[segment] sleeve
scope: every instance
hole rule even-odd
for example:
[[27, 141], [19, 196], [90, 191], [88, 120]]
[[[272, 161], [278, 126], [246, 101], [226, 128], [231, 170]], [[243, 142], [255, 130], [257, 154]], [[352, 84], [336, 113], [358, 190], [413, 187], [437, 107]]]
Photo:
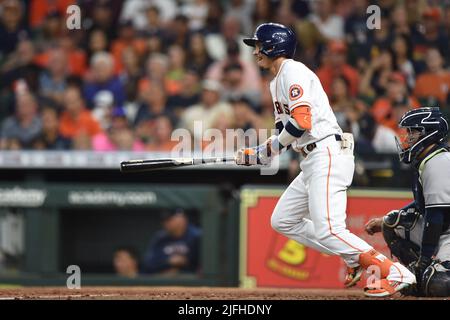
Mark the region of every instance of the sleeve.
[[305, 74], [304, 70], [299, 70], [298, 68], [294, 68], [285, 74], [283, 86], [283, 94], [288, 102], [288, 107], [292, 118], [295, 119], [299, 127], [304, 130], [311, 130], [311, 114], [312, 102], [313, 80]]
[[435, 156], [426, 163], [421, 175], [421, 177], [423, 188], [423, 192], [425, 203], [425, 208], [442, 207], [450, 207], [450, 170], [448, 170], [450, 163], [450, 152], [443, 152]]
[[435, 254], [439, 241], [441, 235], [443, 230], [444, 220], [444, 215], [443, 208], [437, 207], [433, 207], [429, 208], [426, 208], [426, 212], [424, 218], [424, 227], [422, 237], [421, 252], [421, 256], [425, 257], [430, 258]]
[[281, 94], [285, 97], [288, 102], [287, 107], [291, 116], [289, 120], [286, 123], [278, 138], [281, 148], [289, 145], [298, 138], [301, 137], [306, 130], [311, 130], [312, 126], [311, 121], [311, 105], [312, 80], [303, 75], [304, 71], [297, 68], [290, 69], [282, 80], [281, 87], [283, 91]]

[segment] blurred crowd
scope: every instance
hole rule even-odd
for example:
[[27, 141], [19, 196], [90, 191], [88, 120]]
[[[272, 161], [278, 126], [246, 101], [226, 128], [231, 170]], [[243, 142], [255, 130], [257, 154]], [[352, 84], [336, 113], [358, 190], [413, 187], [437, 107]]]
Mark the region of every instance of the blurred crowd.
[[[258, 24], [266, 21], [279, 22], [291, 27], [297, 35], [298, 45], [295, 58], [314, 70], [320, 78], [342, 128], [355, 134], [358, 153], [389, 153], [397, 151], [394, 141], [399, 117], [407, 110], [421, 105], [438, 106], [448, 115], [450, 111], [450, 76], [449, 65], [450, 5], [448, 1], [407, 0], [383, 0], [375, 2], [381, 11], [378, 27], [371, 30], [366, 9], [373, 1], [363, 0], [138, 0], [0, 0], [0, 150], [90, 150], [103, 151], [126, 150], [170, 151], [179, 142], [170, 140], [175, 128], [194, 130], [194, 122], [201, 120], [203, 129], [215, 128], [223, 132], [228, 128], [273, 129], [273, 107], [268, 85], [273, 76], [258, 69], [252, 58], [252, 51], [242, 43], [242, 38], [251, 35]], [[76, 3], [81, 9], [81, 29], [70, 30], [67, 25], [67, 7]]]

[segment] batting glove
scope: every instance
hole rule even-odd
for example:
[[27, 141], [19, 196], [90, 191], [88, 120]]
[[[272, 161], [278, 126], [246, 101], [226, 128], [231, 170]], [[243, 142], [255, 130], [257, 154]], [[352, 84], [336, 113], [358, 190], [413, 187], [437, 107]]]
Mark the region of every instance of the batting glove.
[[249, 166], [254, 165], [269, 165], [274, 155], [279, 153], [278, 146], [279, 144], [276, 136], [272, 136], [262, 144], [256, 147], [250, 148], [244, 148], [239, 150], [236, 155], [236, 164], [241, 165]]

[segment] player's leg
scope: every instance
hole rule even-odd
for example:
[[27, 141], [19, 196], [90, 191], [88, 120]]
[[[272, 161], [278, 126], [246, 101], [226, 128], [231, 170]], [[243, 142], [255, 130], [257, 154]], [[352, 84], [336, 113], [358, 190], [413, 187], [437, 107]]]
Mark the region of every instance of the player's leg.
[[311, 218], [314, 224], [318, 239], [323, 245], [342, 256], [350, 267], [354, 267], [359, 265], [359, 254], [372, 249], [367, 243], [349, 231], [345, 225], [347, 200], [346, 191], [352, 180], [354, 167], [354, 163], [351, 158], [343, 159], [338, 159], [336, 149], [328, 148], [323, 148], [310, 154], [311, 158], [307, 162], [303, 164], [306, 177], [306, 183], [309, 188], [309, 207]]
[[271, 218], [271, 222], [272, 228], [278, 232], [299, 243], [327, 254], [334, 255], [334, 253], [319, 243], [317, 239], [312, 221], [308, 219], [309, 215], [308, 202], [308, 193], [302, 179], [304, 173], [300, 173], [291, 183], [279, 199]]
[[342, 256], [350, 266], [360, 265], [366, 269], [372, 266], [376, 268], [382, 280], [382, 290], [373, 292], [373, 296], [382, 296], [394, 293], [406, 285], [415, 281], [414, 276], [407, 268], [398, 263], [394, 263], [384, 256], [377, 252], [367, 243], [349, 231], [346, 227], [346, 191], [352, 180], [354, 167], [353, 156], [342, 154], [339, 144], [331, 145], [315, 150], [309, 155], [305, 164], [309, 172], [305, 180], [309, 191], [309, 205], [310, 213], [319, 242], [334, 252]]

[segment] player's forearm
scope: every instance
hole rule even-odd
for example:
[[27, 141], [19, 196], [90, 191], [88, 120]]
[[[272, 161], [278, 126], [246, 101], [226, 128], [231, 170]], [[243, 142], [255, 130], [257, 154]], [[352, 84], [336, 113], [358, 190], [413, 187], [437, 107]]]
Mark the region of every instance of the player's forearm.
[[279, 150], [281, 150], [286, 147], [287, 147], [292, 144], [295, 140], [301, 137], [305, 130], [301, 128], [293, 118], [292, 119], [291, 117], [273, 143], [274, 148], [279, 148]]
[[424, 227], [422, 239], [421, 256], [428, 258], [432, 257], [436, 251], [442, 231], [444, 222], [444, 213], [442, 208], [436, 207], [434, 208], [427, 208], [424, 218]]

